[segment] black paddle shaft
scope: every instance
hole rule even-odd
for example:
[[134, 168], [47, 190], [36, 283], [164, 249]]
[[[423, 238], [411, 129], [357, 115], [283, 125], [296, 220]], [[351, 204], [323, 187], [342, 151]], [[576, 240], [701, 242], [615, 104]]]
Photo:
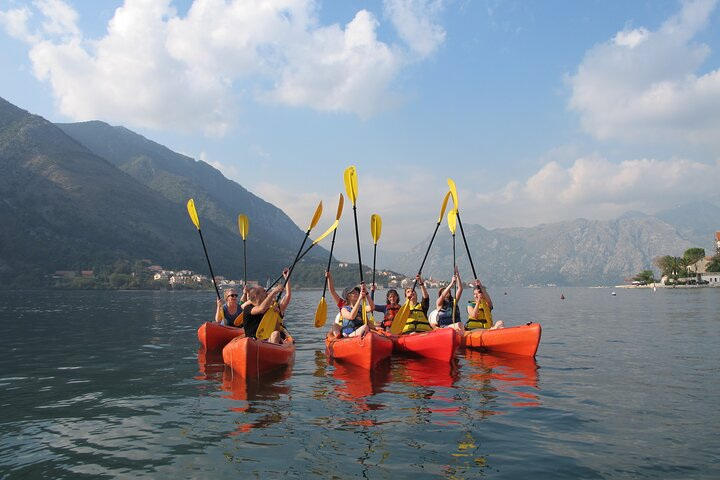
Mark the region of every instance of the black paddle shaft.
[[211, 265], [205, 244], [202, 234], [200, 229], [198, 227], [198, 232], [200, 236], [202, 245], [209, 268], [211, 275], [211, 276], [215, 289], [218, 299], [222, 300], [219, 291]]
[[[329, 273], [331, 264], [333, 251], [334, 247], [337, 230], [336, 229], [333, 233], [329, 258], [328, 263], [326, 270], [327, 273], [328, 271]], [[323, 291], [322, 298], [325, 298], [326, 291], [328, 282], [328, 278], [325, 278], [324, 288]]]
[[[373, 261], [372, 280], [371, 285], [375, 285], [376, 262], [376, 260], [377, 244], [376, 242], [374, 246], [373, 257]], [[371, 291], [371, 298], [374, 302], [374, 293], [375, 293], [374, 289], [372, 290]]]
[[358, 256], [359, 267], [360, 279], [361, 283], [364, 283], [363, 276], [363, 270], [362, 266], [361, 253], [359, 235], [357, 216], [357, 211], [355, 203], [353, 206], [353, 211], [355, 227], [356, 240]]
[[475, 269], [471, 256], [464, 232], [464, 231], [461, 220], [460, 219], [459, 212], [456, 212], [457, 221], [460, 228], [464, 244], [466, 249], [473, 274], [473, 278], [476, 279], [478, 278]]
[[[294, 269], [296, 265], [301, 257], [301, 253], [304, 246], [308, 238], [310, 233], [310, 229], [308, 229], [306, 233], [303, 241], [289, 270], [288, 275], [283, 284], [283, 286], [287, 284]], [[284, 289], [277, 294], [276, 301], [278, 301], [282, 295]], [[278, 280], [283, 277], [281, 273], [281, 275]], [[277, 283], [277, 281], [273, 283]]]
[[246, 246], [246, 242], [244, 238], [243, 240], [243, 248], [244, 268], [244, 286], [246, 289], [247, 285], [247, 265]]
[[[438, 222], [435, 229], [427, 249], [423, 259], [422, 263], [418, 272], [418, 275], [421, 275], [421, 273], [429, 253], [431, 247], [434, 241], [434, 239], [436, 235], [441, 222], [439, 220]], [[417, 278], [416, 278], [413, 285], [413, 291], [417, 285]]]

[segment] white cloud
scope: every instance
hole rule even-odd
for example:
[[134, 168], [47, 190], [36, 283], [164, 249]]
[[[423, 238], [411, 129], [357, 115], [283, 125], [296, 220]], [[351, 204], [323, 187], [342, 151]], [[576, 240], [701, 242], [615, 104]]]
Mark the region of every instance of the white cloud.
[[568, 107], [580, 114], [583, 128], [597, 138], [606, 140], [617, 139], [636, 142], [679, 141], [712, 148], [720, 145], [720, 73], [720, 69], [701, 74], [701, 67], [710, 54], [710, 46], [692, 41], [706, 25], [718, 0], [695, 0], [684, 2], [680, 13], [666, 20], [656, 32], [643, 27], [620, 32], [610, 41], [597, 45], [587, 52], [576, 73], [566, 79], [572, 91]]
[[[550, 223], [577, 218], [610, 219], [631, 210], [636, 210], [651, 214], [687, 201], [689, 192], [696, 198], [706, 197], [716, 192], [716, 179], [720, 177], [720, 161], [710, 165], [685, 159], [672, 159], [668, 160], [648, 159], [627, 160], [617, 164], [599, 156], [589, 156], [576, 159], [570, 166], [564, 167], [556, 162], [549, 162], [524, 182], [512, 182], [496, 192], [478, 192], [469, 198], [460, 213], [468, 212], [468, 220], [489, 227], [533, 226], [542, 223]], [[478, 218], [474, 212], [482, 212], [483, 218]]]
[[27, 23], [32, 15], [31, 11], [27, 8], [20, 8], [4, 11], [0, 11], [0, 26], [2, 26], [10, 36], [27, 43], [32, 43], [36, 42], [40, 39], [31, 33], [28, 29]]
[[444, 42], [446, 33], [440, 25], [434, 22], [443, 6], [442, 0], [385, 0], [385, 10], [395, 26], [401, 38], [408, 44], [410, 48], [422, 57], [430, 55]]
[[392, 83], [403, 67], [413, 60], [410, 51], [429, 55], [444, 38], [444, 32], [432, 21], [442, 5], [438, 2], [390, 2], [394, 20], [410, 49], [377, 39], [379, 22], [372, 13], [362, 9], [345, 25], [320, 25], [315, 0], [238, 0], [226, 2], [195, 0], [184, 17], [179, 16], [169, 0], [128, 0], [116, 10], [102, 39], [85, 39], [78, 27], [78, 12], [61, 0], [38, 0], [31, 7], [0, 12], [0, 22], [11, 35], [31, 44], [30, 55], [36, 77], [51, 84], [60, 112], [75, 120], [97, 119], [139, 127], [187, 131], [201, 130], [210, 135], [224, 135], [236, 120], [238, 100], [264, 100], [292, 106], [355, 114], [367, 117], [398, 102], [391, 92]]

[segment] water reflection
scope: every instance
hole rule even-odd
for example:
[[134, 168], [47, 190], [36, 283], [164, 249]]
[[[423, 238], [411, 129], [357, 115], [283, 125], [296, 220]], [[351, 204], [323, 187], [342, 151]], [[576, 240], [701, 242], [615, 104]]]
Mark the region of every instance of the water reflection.
[[222, 352], [210, 350], [201, 347], [198, 351], [198, 365], [200, 374], [194, 378], [201, 380], [210, 380], [218, 383], [222, 391], [227, 393], [222, 397], [238, 401], [230, 407], [231, 411], [240, 413], [250, 418], [255, 417], [252, 421], [236, 421], [236, 429], [229, 435], [235, 435], [248, 432], [254, 429], [261, 429], [285, 420], [285, 414], [274, 408], [274, 403], [280, 399], [290, 394], [290, 385], [286, 382], [292, 374], [292, 366], [267, 373], [260, 379], [248, 379], [234, 373], [231, 368], [224, 364], [222, 358]]
[[538, 367], [534, 357], [519, 356], [508, 354], [496, 354], [483, 353], [470, 349], [465, 350], [465, 359], [468, 365], [473, 367], [473, 373], [468, 375], [474, 384], [472, 388], [476, 388], [485, 394], [488, 399], [494, 399], [497, 391], [516, 397], [521, 400], [510, 403], [512, 407], [536, 407], [542, 405], [536, 392], [538, 388]]

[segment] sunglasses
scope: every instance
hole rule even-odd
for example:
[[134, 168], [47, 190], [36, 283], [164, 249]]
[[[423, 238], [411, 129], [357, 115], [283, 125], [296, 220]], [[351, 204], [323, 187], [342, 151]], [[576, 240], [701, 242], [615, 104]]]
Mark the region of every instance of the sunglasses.
[[238, 294], [229, 294], [228, 297], [232, 297], [234, 298], [238, 297]]

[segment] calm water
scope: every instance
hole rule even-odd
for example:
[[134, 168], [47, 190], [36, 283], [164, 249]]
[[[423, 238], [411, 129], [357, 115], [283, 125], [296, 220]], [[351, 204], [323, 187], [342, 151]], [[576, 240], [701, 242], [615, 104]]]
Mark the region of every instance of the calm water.
[[296, 292], [286, 322], [299, 344], [293, 368], [259, 384], [239, 381], [223, 369], [221, 358], [200, 352], [195, 330], [214, 310], [214, 292], [0, 292], [0, 346], [4, 356], [0, 369], [0, 478], [245, 478], [249, 477], [380, 478], [633, 478], [720, 479], [720, 289], [672, 290], [618, 290], [614, 298], [610, 289], [563, 289], [563, 302], [557, 289], [493, 289], [496, 316], [512, 326], [531, 320], [543, 324], [543, 336], [537, 359], [513, 359], [461, 351], [456, 366], [399, 358], [371, 374], [327, 363], [323, 348], [324, 331], [313, 328], [313, 316], [321, 292]]

